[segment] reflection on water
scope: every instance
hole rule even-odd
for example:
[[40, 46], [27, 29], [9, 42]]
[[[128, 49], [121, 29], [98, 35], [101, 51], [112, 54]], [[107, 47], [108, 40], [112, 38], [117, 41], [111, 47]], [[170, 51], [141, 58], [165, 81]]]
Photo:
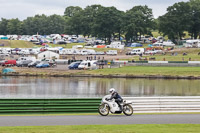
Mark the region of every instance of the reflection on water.
[[78, 77], [72, 78], [49, 78], [27, 77], [0, 77], [0, 98], [58, 98], [81, 97], [101, 97], [108, 93], [109, 88], [115, 87], [119, 93], [123, 96], [182, 96], [200, 96], [200, 91], [199, 82], [200, 80], [179, 80], [149, 79], [137, 79], [115, 78], [82, 78]]

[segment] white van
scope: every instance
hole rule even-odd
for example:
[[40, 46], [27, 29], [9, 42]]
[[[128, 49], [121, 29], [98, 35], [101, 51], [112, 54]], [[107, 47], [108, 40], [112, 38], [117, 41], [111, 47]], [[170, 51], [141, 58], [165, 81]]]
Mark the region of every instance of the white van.
[[130, 55], [137, 55], [145, 53], [144, 52], [144, 48], [136, 48], [138, 49], [133, 49], [130, 53]]
[[78, 67], [78, 69], [96, 69], [97, 67], [97, 60], [91, 60], [93, 61], [87, 60], [83, 60], [85, 61], [82, 61]]
[[163, 42], [163, 46], [172, 47], [176, 46], [175, 45], [174, 43], [170, 41], [165, 41], [167, 42]]
[[108, 55], [117, 55], [117, 50], [109, 50], [105, 53]]

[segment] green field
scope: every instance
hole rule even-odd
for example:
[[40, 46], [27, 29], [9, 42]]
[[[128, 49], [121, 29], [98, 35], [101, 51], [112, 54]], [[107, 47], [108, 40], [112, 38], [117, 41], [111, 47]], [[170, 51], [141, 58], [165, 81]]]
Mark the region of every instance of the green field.
[[115, 68], [109, 69], [111, 68], [103, 69], [92, 70], [84, 71], [83, 73], [87, 74], [98, 75], [154, 75], [171, 76], [200, 76], [200, 68], [198, 67], [161, 67], [143, 66], [124, 66], [126, 67], [119, 68]]
[[0, 44], [4, 44], [6, 46], [4, 47], [18, 48], [31, 48], [35, 46], [37, 46], [32, 43], [27, 41], [17, 40], [0, 40]]
[[[5, 44], [5, 47], [18, 48], [31, 48], [35, 46], [42, 47], [41, 45], [36, 45], [31, 42], [27, 41], [17, 40], [0, 40], [0, 44]], [[75, 43], [65, 44], [67, 45], [63, 44], [52, 44], [48, 43], [49, 46], [54, 47], [61, 47], [68, 48], [72, 48], [72, 46], [77, 45], [84, 45], [84, 43]]]
[[0, 133], [199, 133], [200, 131], [200, 124], [138, 124], [134, 125], [82, 125], [74, 126], [76, 125], [66, 126], [36, 126], [8, 127], [0, 127]]
[[[180, 49], [175, 49], [174, 53], [178, 53], [177, 54], [176, 56], [172, 56], [172, 52], [171, 51], [167, 51], [165, 55], [161, 54], [151, 55], [144, 55], [143, 58], [147, 57], [147, 59], [154, 57], [156, 58], [156, 61], [164, 61], [162, 60], [169, 61], [189, 61], [189, 57], [191, 60], [192, 61], [200, 61], [200, 55], [197, 54], [200, 52], [200, 48], [182, 48]], [[128, 56], [126, 57], [130, 57], [132, 58], [128, 58], [123, 60], [127, 60], [131, 61], [133, 58], [136, 62], [137, 61], [139, 60], [139, 56]], [[183, 56], [183, 53], [187, 53], [187, 55]]]
[[[190, 53], [188, 55], [184, 56], [181, 54], [176, 55], [178, 56], [171, 56], [171, 53], [167, 53], [166, 55], [161, 55], [159, 54], [150, 56], [150, 55], [145, 56], [141, 57], [143, 58], [147, 57], [147, 59], [155, 57], [156, 61], [165, 61], [163, 60], [168, 61], [190, 61], [188, 60], [193, 61], [200, 61], [200, 55], [196, 54], [198, 53], [194, 54]], [[127, 57], [127, 59], [123, 59], [123, 60], [127, 60], [131, 61], [133, 58], [135, 61], [139, 61], [139, 56], [135, 56], [133, 57], [128, 59]]]

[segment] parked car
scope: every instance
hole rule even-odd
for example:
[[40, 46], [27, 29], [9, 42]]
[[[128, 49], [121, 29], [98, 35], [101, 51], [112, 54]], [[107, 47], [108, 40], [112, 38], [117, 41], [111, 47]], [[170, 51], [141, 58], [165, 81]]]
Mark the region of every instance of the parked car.
[[2, 66], [15, 66], [16, 64], [16, 60], [7, 60], [3, 62], [2, 61]]
[[41, 62], [39, 61], [34, 61], [30, 63], [29, 62], [28, 67], [36, 67], [36, 65], [37, 65]]
[[47, 62], [41, 62], [35, 66], [37, 67], [35, 68], [43, 68], [50, 67], [49, 63]]
[[27, 67], [30, 62], [31, 64], [32, 60], [21, 60], [23, 61], [19, 61], [17, 64], [18, 67]]
[[75, 62], [71, 63], [68, 67], [70, 69], [78, 69], [78, 65], [79, 66], [81, 62]]

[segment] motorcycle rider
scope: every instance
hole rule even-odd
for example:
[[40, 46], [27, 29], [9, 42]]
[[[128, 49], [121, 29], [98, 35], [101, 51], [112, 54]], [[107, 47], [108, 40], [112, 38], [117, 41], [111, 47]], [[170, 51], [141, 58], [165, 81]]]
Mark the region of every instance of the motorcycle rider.
[[124, 101], [123, 100], [119, 94], [118, 94], [114, 88], [111, 88], [109, 91], [111, 95], [111, 97], [106, 99], [107, 100], [112, 100], [114, 98], [116, 103], [117, 103], [121, 111], [122, 110], [122, 106], [119, 104]]

